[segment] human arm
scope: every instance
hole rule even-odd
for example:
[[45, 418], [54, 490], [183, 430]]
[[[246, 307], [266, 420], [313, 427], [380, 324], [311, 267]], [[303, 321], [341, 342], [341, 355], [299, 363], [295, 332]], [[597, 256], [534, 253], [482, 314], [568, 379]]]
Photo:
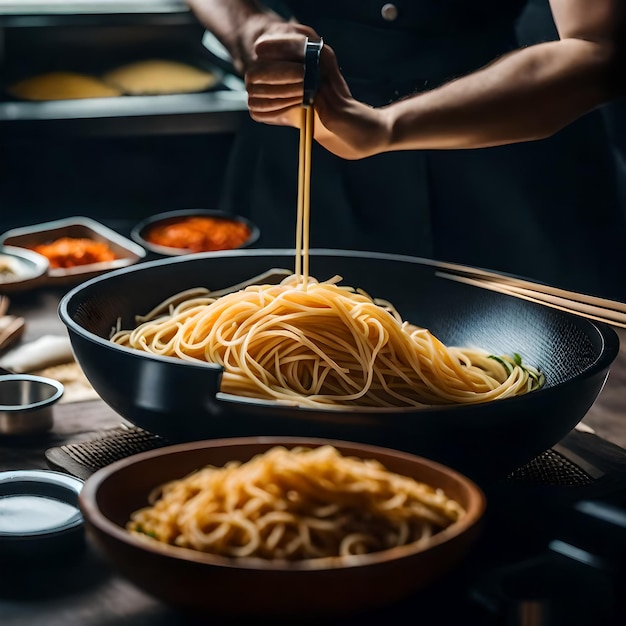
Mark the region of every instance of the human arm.
[[[624, 91], [626, 77], [623, 62], [625, 0], [551, 0], [551, 6], [560, 37], [557, 41], [538, 44], [512, 52], [482, 69], [430, 91], [378, 108], [373, 108], [354, 100], [340, 73], [332, 48], [325, 45], [321, 59], [322, 82], [316, 98], [316, 141], [344, 158], [360, 158], [385, 151], [415, 149], [476, 148], [538, 139], [550, 136], [575, 119]], [[297, 125], [297, 117], [294, 112], [301, 94], [303, 36], [283, 37], [262, 36], [255, 45], [258, 59], [246, 76], [252, 118], [267, 123]]]

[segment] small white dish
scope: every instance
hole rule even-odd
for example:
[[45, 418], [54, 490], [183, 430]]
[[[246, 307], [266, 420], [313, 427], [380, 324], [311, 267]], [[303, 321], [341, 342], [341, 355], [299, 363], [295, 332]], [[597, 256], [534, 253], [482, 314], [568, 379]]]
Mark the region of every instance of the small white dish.
[[10, 293], [30, 289], [46, 282], [49, 263], [45, 257], [31, 250], [9, 245], [0, 245], [0, 293]]

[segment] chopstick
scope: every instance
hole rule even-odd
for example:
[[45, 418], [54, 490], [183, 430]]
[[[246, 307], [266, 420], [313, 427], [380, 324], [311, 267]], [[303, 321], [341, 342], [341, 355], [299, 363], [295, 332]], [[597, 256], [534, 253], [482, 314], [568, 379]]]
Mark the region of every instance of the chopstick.
[[7, 316], [0, 317], [1, 322], [0, 325], [0, 351], [3, 351], [13, 344], [23, 333], [25, 326], [25, 320], [23, 317]]
[[311, 153], [314, 134], [314, 100], [319, 84], [319, 68], [321, 51], [324, 44], [322, 38], [318, 41], [310, 41], [308, 36], [305, 40], [304, 59], [303, 94], [300, 127], [299, 154], [298, 187], [298, 197], [296, 227], [296, 245], [295, 274], [303, 278], [304, 291], [306, 291], [309, 277], [309, 239], [310, 205]]
[[309, 230], [308, 226], [310, 217], [310, 191], [311, 169], [311, 153], [314, 130], [314, 109], [312, 104], [302, 107], [300, 125], [299, 157], [297, 215], [296, 226], [296, 247], [295, 274], [304, 278], [305, 289], [308, 281], [309, 269]]
[[620, 302], [570, 291], [481, 270], [462, 269], [449, 272], [436, 270], [435, 275], [451, 280], [475, 286], [547, 306], [556, 309], [622, 328], [626, 328], [626, 304]]

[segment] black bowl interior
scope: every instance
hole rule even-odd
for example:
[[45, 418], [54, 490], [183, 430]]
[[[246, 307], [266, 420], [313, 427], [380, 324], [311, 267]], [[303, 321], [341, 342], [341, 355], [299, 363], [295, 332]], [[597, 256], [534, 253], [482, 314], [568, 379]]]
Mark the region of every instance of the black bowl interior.
[[118, 321], [122, 327], [134, 326], [134, 315], [146, 313], [163, 300], [179, 291], [198, 286], [219, 289], [242, 282], [270, 268], [293, 268], [293, 250], [240, 250], [166, 259], [119, 270], [91, 280], [70, 291], [61, 302], [59, 313], [68, 330], [76, 357], [96, 391], [113, 408], [132, 423], [174, 442], [208, 438], [263, 435], [313, 436], [365, 442], [404, 450], [439, 460], [477, 478], [482, 474], [503, 474], [528, 461], [560, 440], [585, 414], [598, 395], [620, 346], [617, 335], [609, 326], [506, 295], [451, 281], [437, 275], [437, 267], [426, 260], [392, 255], [323, 250], [311, 252], [310, 273], [321, 281], [340, 274], [344, 284], [365, 289], [371, 296], [391, 301], [405, 319], [427, 328], [448, 346], [477, 346], [498, 354], [519, 353], [526, 363], [538, 366], [546, 376], [545, 388], [524, 396], [480, 404], [386, 411], [343, 411], [294, 408], [219, 394], [221, 369], [215, 365], [193, 364], [166, 357], [151, 356], [112, 344], [107, 338]]

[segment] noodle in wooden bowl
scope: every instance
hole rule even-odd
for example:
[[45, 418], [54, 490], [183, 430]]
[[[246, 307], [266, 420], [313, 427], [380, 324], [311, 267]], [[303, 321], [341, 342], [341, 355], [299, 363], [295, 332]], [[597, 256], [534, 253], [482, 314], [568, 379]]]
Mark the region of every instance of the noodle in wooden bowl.
[[[470, 479], [448, 467], [414, 455], [375, 446], [311, 438], [265, 437], [213, 440], [170, 446], [130, 457], [101, 469], [88, 479], [79, 498], [89, 538], [125, 577], [147, 592], [180, 609], [204, 614], [281, 616], [347, 614], [383, 607], [440, 581], [466, 557], [477, 537], [485, 507], [484, 493]], [[149, 495], [168, 483], [170, 491], [188, 487], [195, 479], [195, 496], [205, 500], [198, 515], [211, 515], [211, 489], [203, 482], [210, 473], [220, 482], [227, 477], [226, 494], [245, 493], [232, 510], [254, 523], [261, 527], [295, 512], [290, 506], [272, 505], [282, 484], [289, 499], [296, 503], [296, 515], [311, 522], [308, 531], [319, 549], [322, 544], [311, 529], [317, 525], [332, 525], [365, 507], [363, 498], [381, 503], [390, 510], [403, 511], [402, 500], [416, 505], [433, 522], [431, 536], [405, 536], [404, 543], [396, 537], [389, 540], [394, 547], [379, 547], [359, 555], [358, 547], [346, 556], [310, 555], [304, 551], [269, 555], [238, 547], [229, 556], [199, 549], [171, 538], [173, 544], [151, 537], [161, 532], [151, 525]], [[171, 504], [193, 527], [199, 509], [183, 510], [175, 495], [152, 519], [163, 528], [170, 523]], [[375, 534], [379, 520], [371, 510], [357, 521], [361, 525], [352, 543], [359, 544], [359, 535]], [[221, 534], [223, 529], [206, 520], [203, 539]], [[324, 482], [335, 502], [329, 504], [317, 489]], [[412, 496], [403, 495], [404, 484], [417, 489]], [[297, 535], [286, 530], [286, 546]], [[280, 479], [270, 473], [271, 466], [280, 468]], [[372, 496], [383, 483], [382, 498]], [[332, 506], [343, 511], [333, 518]], [[274, 530], [274, 547], [280, 543]], [[202, 525], [195, 524], [197, 536]], [[340, 530], [347, 538], [351, 531]]]

